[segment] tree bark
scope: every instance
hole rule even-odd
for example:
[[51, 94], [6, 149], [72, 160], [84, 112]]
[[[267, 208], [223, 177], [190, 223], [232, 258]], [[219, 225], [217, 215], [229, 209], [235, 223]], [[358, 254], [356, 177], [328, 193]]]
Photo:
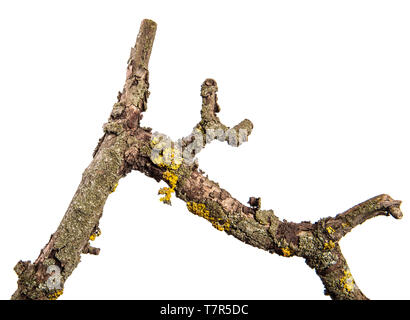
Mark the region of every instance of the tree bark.
[[339, 240], [356, 226], [371, 218], [381, 215], [390, 215], [397, 219], [401, 219], [400, 203], [387, 195], [380, 195], [366, 201], [334, 217], [323, 218], [314, 223], [308, 222], [294, 223], [279, 219], [272, 210], [261, 209], [261, 199], [251, 197], [248, 206], [241, 203], [199, 169], [197, 161], [193, 159], [206, 145], [216, 139], [237, 147], [252, 133], [253, 123], [246, 119], [231, 128], [223, 124], [216, 115], [220, 110], [217, 100], [217, 85], [215, 80], [206, 78], [201, 88], [202, 103], [201, 119], [189, 135], [173, 142], [164, 135], [152, 133], [152, 129], [139, 126], [142, 114], [147, 108], [147, 99], [149, 95], [148, 65], [156, 30], [156, 22], [143, 19], [135, 46], [131, 50], [124, 89], [119, 94], [108, 121], [103, 127], [105, 131], [94, 152], [92, 161], [83, 174], [81, 182], [59, 226], [34, 263], [19, 261], [15, 268], [18, 278], [18, 287], [11, 299], [55, 299], [62, 294], [65, 282], [80, 262], [81, 254], [99, 254], [100, 249], [91, 246], [89, 242], [99, 235], [99, 224], [105, 203], [110, 193], [114, 192], [119, 180], [132, 170], [137, 170], [158, 181], [164, 181], [169, 186], [159, 190], [161, 201], [169, 205], [173, 194], [186, 203], [188, 211], [210, 222], [213, 227], [228, 234], [249, 245], [286, 257], [296, 256], [304, 258], [308, 266], [314, 269], [324, 284], [326, 294], [333, 299], [367, 299], [355, 283], [339, 245]]

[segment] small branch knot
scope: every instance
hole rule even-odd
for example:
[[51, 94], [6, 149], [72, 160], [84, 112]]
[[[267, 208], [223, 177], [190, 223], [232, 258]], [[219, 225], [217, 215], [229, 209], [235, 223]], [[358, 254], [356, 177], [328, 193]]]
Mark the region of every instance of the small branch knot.
[[83, 253], [87, 254], [98, 255], [99, 255], [100, 251], [100, 248], [96, 248], [92, 246], [90, 246], [89, 244], [85, 246], [83, 250]]
[[29, 265], [30, 265], [30, 261], [24, 261], [20, 260], [16, 265], [14, 268], [14, 270], [18, 276], [22, 275], [25, 270], [28, 269]]
[[259, 210], [261, 207], [261, 199], [259, 196], [258, 198], [254, 197], [250, 197], [248, 203], [251, 207]]

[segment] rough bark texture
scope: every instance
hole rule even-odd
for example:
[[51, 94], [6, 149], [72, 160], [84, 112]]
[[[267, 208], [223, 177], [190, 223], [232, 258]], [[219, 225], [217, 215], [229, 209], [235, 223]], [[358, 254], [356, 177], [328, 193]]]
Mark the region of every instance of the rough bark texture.
[[[190, 134], [179, 141], [168, 141], [164, 148], [165, 135], [153, 134], [150, 128], [141, 127], [142, 112], [147, 109], [148, 87], [148, 64], [156, 29], [155, 21], [143, 20], [135, 47], [131, 51], [124, 88], [113, 107], [109, 120], [104, 126], [104, 134], [97, 145], [92, 162], [85, 171], [81, 182], [59, 226], [34, 263], [19, 261], [14, 269], [18, 275], [18, 288], [11, 299], [54, 299], [61, 295], [64, 283], [79, 263], [82, 253], [98, 254], [100, 249], [90, 246], [90, 241], [99, 235], [99, 223], [107, 197], [114, 191], [119, 180], [132, 170], [137, 170], [156, 180], [166, 182], [169, 187], [160, 189], [164, 203], [170, 204], [172, 193], [185, 202], [189, 211], [207, 220], [216, 228], [249, 245], [286, 257], [296, 256], [304, 258], [308, 266], [314, 269], [325, 286], [325, 293], [333, 299], [367, 299], [355, 283], [339, 245], [339, 240], [356, 226], [378, 215], [390, 215], [397, 219], [401, 218], [400, 203], [387, 195], [380, 195], [366, 201], [334, 217], [323, 218], [315, 223], [308, 222], [294, 223], [279, 219], [272, 210], [262, 210], [260, 198], [250, 197], [248, 207], [235, 199], [215, 182], [209, 180], [196, 161], [190, 161], [206, 144], [216, 139], [227, 142], [233, 146], [238, 146], [251, 134], [253, 126], [249, 120], [244, 120], [231, 129], [220, 122], [216, 114], [220, 109], [217, 100], [217, 85], [214, 79], [206, 79], [201, 88], [202, 104], [201, 119]], [[61, 288], [50, 288], [50, 278], [55, 275], [50, 271], [49, 266], [57, 266], [62, 275], [59, 279]]]
[[[109, 120], [104, 126], [104, 135], [100, 140], [94, 152], [92, 161], [83, 174], [82, 180], [57, 230], [51, 237], [48, 243], [41, 251], [40, 255], [34, 263], [20, 261], [16, 266], [15, 270], [19, 277], [17, 291], [13, 294], [12, 299], [51, 299], [61, 294], [65, 280], [69, 277], [80, 261], [81, 253], [99, 254], [99, 250], [90, 246], [89, 240], [95, 238], [98, 231], [98, 226], [103, 210], [104, 205], [110, 193], [114, 191], [120, 178], [124, 176], [124, 155], [129, 146], [129, 139], [139, 127], [139, 122], [145, 109], [148, 96], [148, 63], [156, 30], [155, 22], [148, 20], [144, 20], [141, 25], [140, 31], [134, 48], [132, 48], [128, 63], [126, 80], [123, 91], [118, 96], [118, 102], [114, 104]], [[47, 280], [52, 274], [47, 272], [49, 266], [58, 266], [62, 277], [58, 279], [61, 289], [48, 289]]]

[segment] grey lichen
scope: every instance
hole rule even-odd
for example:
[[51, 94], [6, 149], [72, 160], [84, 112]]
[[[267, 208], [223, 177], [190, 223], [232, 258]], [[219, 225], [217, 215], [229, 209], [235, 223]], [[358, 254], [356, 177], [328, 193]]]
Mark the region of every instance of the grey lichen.
[[110, 121], [106, 123], [105, 123], [103, 127], [104, 132], [105, 132], [108, 134], [113, 134], [118, 135], [124, 131], [124, 125], [119, 121]]
[[278, 219], [275, 215], [273, 210], [257, 210], [255, 215], [255, 219], [260, 223], [264, 225], [269, 225], [276, 220], [278, 220]]
[[125, 109], [125, 105], [122, 103], [115, 103], [112, 110], [111, 114], [111, 118], [114, 119], [120, 118], [122, 115]]

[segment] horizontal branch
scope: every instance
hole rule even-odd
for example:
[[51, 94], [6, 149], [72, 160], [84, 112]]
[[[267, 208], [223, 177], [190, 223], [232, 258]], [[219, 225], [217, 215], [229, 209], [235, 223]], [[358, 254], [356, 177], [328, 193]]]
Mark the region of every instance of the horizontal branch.
[[[158, 181], [164, 181], [175, 193], [177, 197], [186, 203], [188, 211], [209, 221], [213, 227], [230, 235], [249, 245], [286, 257], [296, 256], [304, 258], [309, 267], [314, 269], [324, 284], [326, 293], [334, 299], [367, 299], [355, 282], [345, 259], [340, 249], [338, 242], [340, 238], [357, 225], [372, 217], [389, 214], [397, 218], [402, 216], [399, 207], [401, 201], [396, 201], [387, 195], [378, 196], [362, 203], [333, 218], [322, 219], [315, 223], [308, 222], [294, 223], [279, 219], [272, 210], [260, 210], [260, 199], [251, 197], [249, 202], [252, 206], [246, 206], [232, 196], [217, 183], [210, 180], [204, 172], [197, 167], [197, 163], [191, 164], [184, 162], [176, 168], [171, 164], [153, 162], [150, 155], [151, 142], [154, 137], [150, 131], [141, 128], [137, 133], [137, 143], [131, 151], [125, 156], [129, 169], [137, 170]], [[348, 228], [343, 227], [344, 221], [351, 221]], [[170, 175], [174, 177], [171, 182]]]
[[[171, 142], [164, 145], [163, 153], [174, 155], [165, 162], [166, 156], [153, 157], [153, 148], [157, 147], [154, 136], [150, 130], [140, 128], [136, 134], [136, 144], [126, 152], [127, 170], [137, 170], [158, 181], [163, 181], [168, 184], [168, 188], [162, 188], [159, 193], [165, 195], [161, 200], [168, 204], [173, 193], [186, 204], [190, 212], [209, 221], [213, 227], [230, 235], [249, 245], [286, 257], [296, 256], [304, 258], [307, 264], [315, 270], [325, 286], [325, 293], [336, 299], [367, 299], [355, 282], [339, 246], [339, 240], [357, 225], [371, 218], [381, 215], [391, 215], [396, 218], [401, 218], [400, 201], [396, 201], [387, 195], [381, 195], [368, 200], [334, 217], [322, 219], [315, 223], [308, 222], [294, 223], [279, 219], [272, 210], [262, 210], [260, 198], [250, 197], [249, 202], [250, 206], [246, 206], [233, 197], [217, 183], [209, 180], [207, 175], [190, 159], [217, 136], [209, 137], [209, 130], [227, 131], [228, 127], [221, 123], [216, 114], [220, 109], [217, 100], [217, 83], [211, 79], [206, 79], [201, 88], [202, 103], [201, 120], [194, 128], [193, 135], [183, 139], [183, 147], [193, 150], [188, 159], [181, 157], [176, 148], [178, 142]], [[245, 129], [246, 137], [251, 133], [253, 125], [249, 120], [245, 120], [235, 129]], [[227, 137], [223, 135], [221, 141], [227, 141]], [[182, 161], [176, 162], [177, 157]]]
[[383, 194], [372, 198], [355, 206], [348, 210], [342, 213], [337, 215], [333, 218], [326, 218], [321, 221], [327, 230], [331, 230], [332, 239], [338, 241], [355, 227], [376, 216], [391, 216], [396, 219], [401, 219], [403, 215], [400, 209], [401, 201], [394, 200], [389, 195]]

